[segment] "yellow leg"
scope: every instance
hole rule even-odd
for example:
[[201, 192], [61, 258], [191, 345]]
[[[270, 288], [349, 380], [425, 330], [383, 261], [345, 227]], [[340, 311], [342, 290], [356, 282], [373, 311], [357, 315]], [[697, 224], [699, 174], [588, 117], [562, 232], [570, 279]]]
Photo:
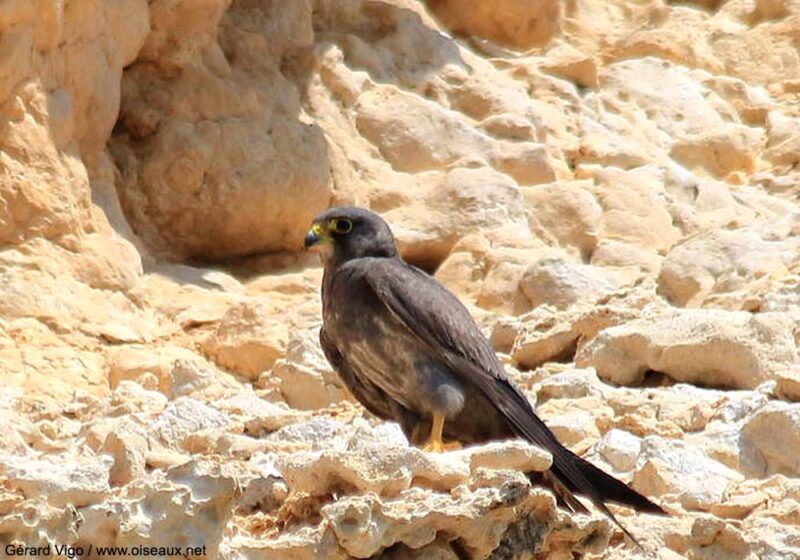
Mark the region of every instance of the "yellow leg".
[[443, 414], [435, 412], [433, 418], [430, 436], [428, 441], [423, 448], [424, 451], [435, 452], [439, 453], [442, 452], [461, 448], [461, 444], [457, 441], [445, 443], [443, 441], [442, 436], [445, 418]]

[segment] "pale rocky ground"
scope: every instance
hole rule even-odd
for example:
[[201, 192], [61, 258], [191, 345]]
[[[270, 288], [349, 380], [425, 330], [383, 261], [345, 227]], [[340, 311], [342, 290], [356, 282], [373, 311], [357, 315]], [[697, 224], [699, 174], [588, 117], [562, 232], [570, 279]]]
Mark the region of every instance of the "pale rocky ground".
[[[800, 3], [794, 0], [629, 1], [415, 0], [19, 0], [0, 3], [0, 544], [207, 546], [208, 557], [230, 560], [378, 557], [390, 559], [521, 558], [800, 559]], [[666, 507], [668, 519], [614, 509], [646, 551], [636, 550], [603, 516], [568, 515], [520, 473], [547, 468], [549, 455], [515, 441], [433, 456], [409, 447], [396, 426], [376, 421], [350, 401], [318, 349], [320, 267], [299, 251], [308, 222], [319, 209], [343, 203], [370, 206], [390, 220], [406, 258], [434, 273], [470, 306], [513, 375], [563, 442]]]

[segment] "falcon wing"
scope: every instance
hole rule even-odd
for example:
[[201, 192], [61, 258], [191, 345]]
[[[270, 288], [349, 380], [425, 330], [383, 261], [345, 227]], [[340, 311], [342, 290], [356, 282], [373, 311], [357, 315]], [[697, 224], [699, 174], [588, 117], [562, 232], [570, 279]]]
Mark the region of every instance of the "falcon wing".
[[553, 456], [552, 472], [568, 490], [585, 495], [600, 509], [616, 521], [604, 504], [606, 500], [622, 503], [641, 511], [665, 513], [661, 508], [616, 479], [571, 452], [560, 444], [554, 435], [536, 415], [526, 397], [509, 379], [486, 338], [462, 303], [450, 292], [430, 276], [398, 259], [375, 259], [364, 275], [368, 284], [385, 307], [411, 332], [431, 348], [452, 370], [462, 381], [480, 390], [505, 417], [518, 435], [550, 451]]
[[465, 307], [456, 297], [430, 276], [398, 259], [375, 259], [365, 274], [367, 282], [385, 307], [412, 332], [432, 349], [463, 381], [481, 390], [505, 416], [519, 434], [540, 446], [549, 449], [562, 447], [553, 434], [535, 415], [527, 399], [515, 385], [511, 383], [489, 343]]
[[320, 343], [326, 358], [352, 395], [372, 414], [383, 419], [394, 419], [389, 406], [390, 400], [382, 390], [367, 380], [362, 380], [353, 370], [335, 345], [326, 334], [324, 327], [321, 327], [319, 335]]

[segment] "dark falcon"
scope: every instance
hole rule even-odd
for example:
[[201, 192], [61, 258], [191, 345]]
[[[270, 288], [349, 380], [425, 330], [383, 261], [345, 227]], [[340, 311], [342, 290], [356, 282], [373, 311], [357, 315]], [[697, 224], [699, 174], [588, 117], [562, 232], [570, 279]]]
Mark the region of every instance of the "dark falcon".
[[365, 408], [382, 419], [398, 422], [411, 442], [431, 451], [440, 451], [467, 444], [520, 437], [551, 452], [554, 461], [544, 480], [553, 488], [562, 504], [573, 511], [588, 512], [573, 494], [584, 495], [616, 523], [605, 502], [617, 502], [643, 512], [665, 514], [659, 506], [562, 446], [536, 414], [525, 396], [508, 377], [490, 345], [463, 304], [434, 278], [405, 262], [399, 256], [391, 230], [381, 217], [364, 209], [344, 207], [330, 209], [318, 215], [305, 239], [305, 248], [319, 251], [324, 265], [322, 288], [323, 322], [319, 340], [327, 358], [350, 391]]

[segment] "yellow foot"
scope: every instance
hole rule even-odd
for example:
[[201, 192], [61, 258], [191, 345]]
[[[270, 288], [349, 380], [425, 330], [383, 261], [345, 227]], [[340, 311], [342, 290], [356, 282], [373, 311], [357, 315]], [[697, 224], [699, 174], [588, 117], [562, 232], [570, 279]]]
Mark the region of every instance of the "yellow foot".
[[438, 413], [434, 413], [429, 441], [422, 447], [423, 451], [440, 453], [446, 451], [456, 450], [462, 447], [460, 443], [456, 441], [444, 443], [442, 439], [442, 435], [444, 423], [444, 415]]
[[441, 452], [457, 450], [462, 448], [461, 442], [455, 441], [445, 443], [443, 442], [429, 441], [422, 449], [423, 451], [430, 452], [441, 453]]

